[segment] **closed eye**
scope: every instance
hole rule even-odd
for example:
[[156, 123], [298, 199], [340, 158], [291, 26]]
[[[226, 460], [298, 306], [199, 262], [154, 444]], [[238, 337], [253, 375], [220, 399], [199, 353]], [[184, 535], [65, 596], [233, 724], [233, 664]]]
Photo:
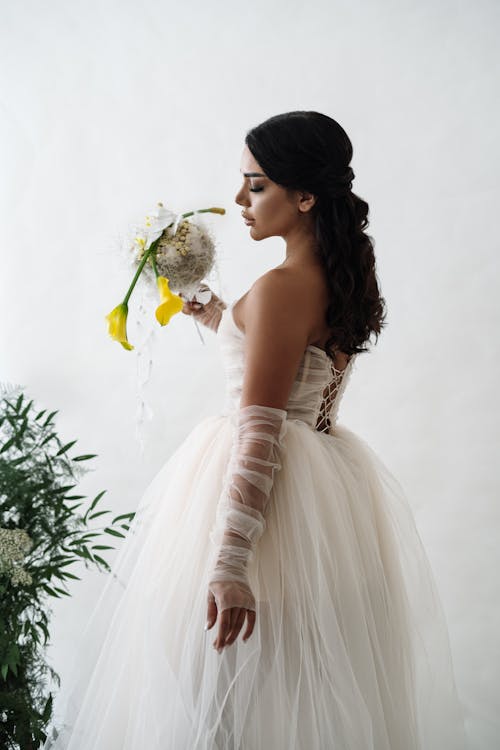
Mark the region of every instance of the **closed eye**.
[[250, 188], [248, 189], [252, 192], [259, 192], [263, 190], [265, 188], [261, 187], [257, 187], [259, 188]]

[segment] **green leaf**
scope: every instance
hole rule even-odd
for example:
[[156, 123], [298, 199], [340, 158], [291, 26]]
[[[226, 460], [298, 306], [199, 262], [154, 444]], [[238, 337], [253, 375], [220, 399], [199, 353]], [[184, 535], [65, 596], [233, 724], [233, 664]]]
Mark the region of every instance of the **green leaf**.
[[90, 506], [86, 512], [83, 518], [84, 522], [88, 521], [87, 520], [88, 515], [96, 506], [102, 497], [106, 492], [106, 490], [103, 490], [95, 497]]
[[57, 434], [55, 433], [51, 433], [40, 443], [40, 447], [44, 445], [52, 439], [57, 437]]
[[20, 663], [20, 653], [17, 644], [11, 643], [7, 650], [6, 658], [6, 662], [11, 666]]
[[28, 426], [28, 421], [24, 417], [23, 423], [17, 437], [18, 437], [18, 440], [23, 437], [26, 430]]
[[35, 418], [35, 421], [37, 421], [45, 414], [46, 410], [47, 409], [43, 409], [43, 410], [39, 412]]
[[100, 550], [109, 549], [116, 549], [112, 546], [102, 545], [92, 545], [92, 549], [102, 549]]
[[46, 420], [43, 424], [43, 427], [47, 426], [53, 417], [54, 415], [58, 413], [58, 410], [55, 410], [49, 414]]
[[97, 456], [99, 454], [84, 454], [72, 458], [73, 461], [81, 461], [90, 459]]
[[53, 701], [52, 694], [49, 694], [47, 701], [43, 710], [41, 718], [43, 723], [46, 724], [50, 718], [52, 710], [52, 705]]
[[1, 667], [1, 673], [4, 680], [6, 680], [6, 676], [9, 668], [9, 665], [7, 664], [3, 664]]
[[48, 594], [57, 598], [60, 598], [58, 594], [49, 586], [46, 584], [42, 584], [42, 587]]
[[39, 627], [42, 631], [44, 635], [44, 644], [45, 644], [49, 641], [50, 637], [50, 635], [48, 629], [45, 624], [42, 620], [40, 620], [35, 623], [37, 627]]
[[75, 487], [77, 485], [73, 484], [69, 484], [71, 485], [66, 485], [55, 488], [53, 491], [54, 494], [64, 494], [69, 490]]
[[64, 453], [71, 447], [79, 441], [77, 440], [73, 440], [65, 445], [55, 454], [56, 456], [60, 455]]
[[103, 490], [95, 497], [89, 509], [89, 511], [93, 510], [94, 508], [102, 497], [105, 494], [106, 490]]
[[30, 400], [30, 401], [21, 414], [21, 417], [25, 418], [27, 414], [30, 409], [32, 404], [33, 404], [33, 400]]
[[122, 533], [108, 527], [107, 527], [103, 530], [106, 532], [114, 536], [125, 538], [125, 534], [124, 536]]
[[99, 562], [108, 570], [110, 570], [110, 566], [109, 565], [104, 559], [97, 555], [94, 555], [95, 559]]
[[29, 458], [31, 457], [29, 456], [31, 455], [28, 454], [21, 456], [18, 458], [10, 461], [10, 465], [12, 466], [16, 466], [18, 465]]
[[93, 558], [89, 551], [88, 550], [84, 548], [85, 549], [75, 549], [75, 554], [80, 557], [87, 559], [93, 562]]
[[89, 516], [89, 520], [90, 520], [104, 514], [112, 512], [109, 510], [104, 510], [102, 511], [96, 512]]
[[68, 508], [72, 513], [84, 503], [78, 503], [72, 506], [68, 506]]
[[132, 521], [132, 517], [136, 514], [134, 513], [124, 513], [126, 514], [122, 514], [114, 518], [112, 522], [113, 524], [122, 519], [125, 519], [130, 518]]
[[0, 450], [0, 453], [2, 453], [7, 450], [14, 444], [16, 440], [16, 436], [14, 436], [4, 444]]
[[62, 594], [67, 596], [71, 596], [72, 595], [68, 592], [58, 587], [54, 586], [54, 589]]
[[53, 577], [60, 578], [58, 579], [64, 580], [64, 573], [62, 572], [57, 570], [53, 570], [50, 574], [50, 579]]

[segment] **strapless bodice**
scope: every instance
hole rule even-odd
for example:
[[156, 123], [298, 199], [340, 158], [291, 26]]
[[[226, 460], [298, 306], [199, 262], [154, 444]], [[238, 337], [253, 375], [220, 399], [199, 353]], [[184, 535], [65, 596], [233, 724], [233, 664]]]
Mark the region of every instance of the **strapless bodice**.
[[[352, 355], [344, 370], [339, 370], [334, 367], [332, 360], [325, 351], [314, 345], [308, 345], [305, 350], [297, 371], [286, 408], [289, 419], [300, 420], [318, 431], [332, 434], [337, 418], [339, 405], [353, 366], [356, 355]], [[223, 310], [218, 329], [218, 338], [223, 359], [226, 378], [226, 401], [224, 407], [225, 414], [239, 409], [243, 384], [245, 349], [245, 334], [237, 327], [233, 314], [234, 302]]]

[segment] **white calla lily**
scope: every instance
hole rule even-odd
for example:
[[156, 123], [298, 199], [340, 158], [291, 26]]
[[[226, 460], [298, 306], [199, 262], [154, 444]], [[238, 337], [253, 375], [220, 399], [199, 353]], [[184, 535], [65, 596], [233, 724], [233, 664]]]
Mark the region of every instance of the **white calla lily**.
[[148, 249], [153, 242], [160, 237], [165, 228], [173, 222], [177, 225], [181, 219], [181, 215], [165, 208], [160, 201], [155, 208], [146, 217], [146, 222], [145, 233], [147, 237], [147, 243], [144, 249]]

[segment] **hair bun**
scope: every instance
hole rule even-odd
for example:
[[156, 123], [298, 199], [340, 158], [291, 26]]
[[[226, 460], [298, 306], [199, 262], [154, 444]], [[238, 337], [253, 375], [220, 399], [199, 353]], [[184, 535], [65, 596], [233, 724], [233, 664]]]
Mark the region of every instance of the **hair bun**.
[[334, 198], [347, 196], [350, 192], [352, 188], [352, 182], [355, 176], [354, 172], [349, 165], [343, 174], [339, 174], [336, 170], [335, 172], [329, 164], [318, 176], [320, 185], [328, 196]]
[[354, 172], [350, 166], [349, 166], [342, 176], [337, 174], [333, 175], [332, 176], [329, 187], [330, 194], [334, 197], [342, 197], [346, 196], [351, 192], [353, 179], [354, 179]]

